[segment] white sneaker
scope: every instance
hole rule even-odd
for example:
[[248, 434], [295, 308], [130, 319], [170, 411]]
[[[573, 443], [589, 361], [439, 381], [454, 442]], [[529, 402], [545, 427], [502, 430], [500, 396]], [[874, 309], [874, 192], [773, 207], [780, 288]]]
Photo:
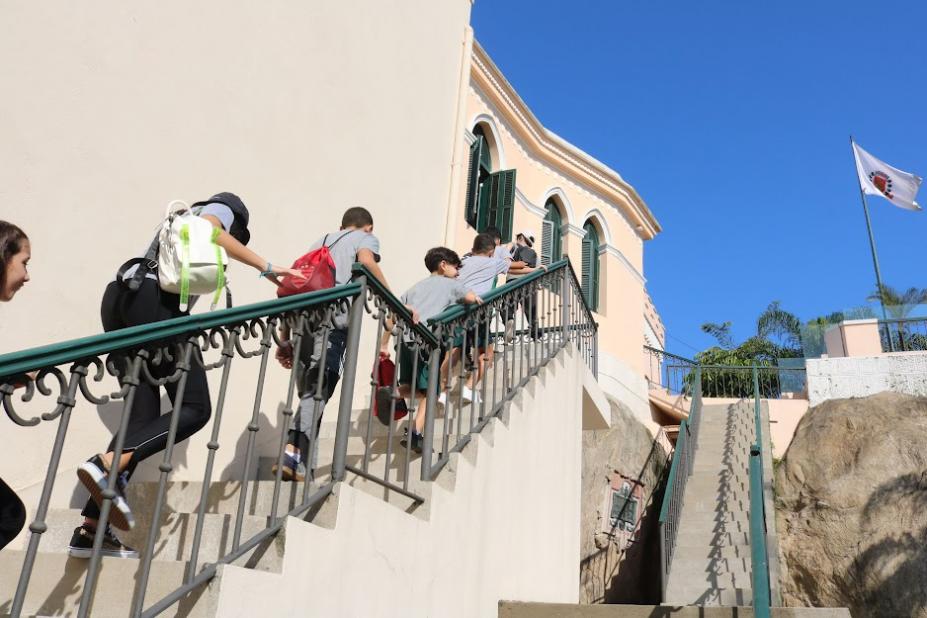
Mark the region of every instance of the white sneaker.
[[465, 385], [461, 386], [461, 396], [463, 403], [468, 403], [472, 402], [477, 395], [473, 390]]
[[442, 391], [437, 399], [437, 406], [444, 408], [447, 406], [447, 393], [444, 391]]

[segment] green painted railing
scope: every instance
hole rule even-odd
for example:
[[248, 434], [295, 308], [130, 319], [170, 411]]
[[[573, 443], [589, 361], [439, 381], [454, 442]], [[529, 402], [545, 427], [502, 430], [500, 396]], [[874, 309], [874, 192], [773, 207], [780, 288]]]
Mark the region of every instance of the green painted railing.
[[753, 605], [755, 618], [769, 618], [771, 598], [769, 564], [767, 549], [767, 537], [762, 453], [763, 437], [758, 367], [753, 367], [755, 434], [756, 440], [750, 450], [749, 471], [750, 529]]

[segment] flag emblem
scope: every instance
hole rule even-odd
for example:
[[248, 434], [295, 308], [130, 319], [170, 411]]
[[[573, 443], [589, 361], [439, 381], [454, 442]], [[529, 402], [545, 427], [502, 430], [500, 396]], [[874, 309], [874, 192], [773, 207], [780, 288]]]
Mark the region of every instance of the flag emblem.
[[891, 177], [881, 171], [874, 171], [869, 174], [869, 178], [873, 185], [883, 194], [890, 199], [894, 198], [892, 191], [892, 181]]

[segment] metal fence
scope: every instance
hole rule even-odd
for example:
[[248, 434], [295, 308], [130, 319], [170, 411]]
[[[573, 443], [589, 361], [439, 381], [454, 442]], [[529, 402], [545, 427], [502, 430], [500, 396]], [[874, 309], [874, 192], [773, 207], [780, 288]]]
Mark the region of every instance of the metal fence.
[[670, 394], [688, 396], [692, 393], [692, 375], [698, 365], [696, 361], [679, 356], [648, 346], [644, 346], [645, 376], [651, 388], [659, 388], [666, 391]]
[[[771, 443], [763, 438], [761, 400], [779, 398], [783, 392], [783, 383], [795, 383], [803, 377], [804, 369], [761, 366], [722, 366], [700, 365], [691, 360], [692, 366], [681, 381], [692, 395], [691, 407], [688, 419], [681, 422], [666, 486], [659, 520], [662, 586], [664, 600], [679, 528], [684, 523], [681, 519], [686, 483], [693, 470], [704, 397], [750, 399], [754, 401], [755, 431], [756, 441], [750, 446], [749, 471], [750, 528], [753, 604], [756, 616], [768, 618], [770, 614], [770, 581], [764, 493], [763, 450], [769, 451]], [[678, 366], [680, 361], [673, 359], [672, 363]]]
[[879, 320], [879, 329], [882, 351], [887, 352], [927, 351], [927, 318], [906, 318], [900, 319]]
[[[161, 458], [157, 494], [150, 510], [152, 524], [140, 560], [130, 616], [156, 616], [211, 580], [221, 565], [231, 563], [279, 533], [288, 516], [302, 516], [331, 493], [335, 484], [351, 473], [422, 503], [424, 499], [414, 491], [414, 482], [432, 480], [454, 451], [463, 448], [473, 432], [479, 432], [556, 353], [572, 342], [593, 372], [597, 365], [597, 325], [584, 302], [578, 280], [566, 259], [541, 270], [490, 292], [481, 306], [451, 308], [428, 326], [416, 324], [407, 309], [362, 267], [356, 267], [354, 282], [323, 291], [120, 330], [96, 336], [0, 356], [0, 393], [7, 416], [22, 427], [57, 422], [57, 430], [10, 613], [21, 615], [37, 557], [71, 417], [79, 397], [94, 405], [121, 403], [120, 425], [115, 438], [113, 462], [120, 460], [136, 393], [142, 384], [176, 387], [166, 447]], [[172, 472], [179, 417], [189, 374], [194, 367], [219, 376], [220, 384], [211, 419], [212, 424], [194, 535], [183, 585], [146, 607], [146, 595], [159, 525]], [[429, 369], [421, 463], [417, 471], [412, 439], [395, 447], [399, 432], [398, 408], [415, 409], [414, 397], [407, 404], [399, 394], [398, 376], [381, 385], [374, 360], [365, 410], [352, 410], [363, 332], [377, 332], [373, 358], [378, 359], [381, 337], [387, 329], [393, 332], [392, 353], [411, 359], [413, 377], [425, 361]], [[200, 565], [200, 546], [222, 423], [239, 422], [247, 442], [239, 476], [241, 483], [231, 545], [207, 564]], [[266, 526], [254, 535], [243, 534], [250, 481], [256, 466], [258, 432], [262, 404], [270, 395], [284, 402], [277, 427], [276, 472]], [[325, 371], [305, 372], [335, 337], [345, 337], [345, 353], [334, 441], [331, 452], [319, 455], [318, 423], [324, 403]], [[301, 486], [286, 487], [291, 499], [282, 504], [284, 451], [299, 402], [311, 418], [305, 477]], [[101, 564], [101, 547], [118, 480], [118, 466], [111, 467], [77, 616], [90, 616]], [[231, 367], [244, 364], [257, 374], [249, 419], [223, 419]], [[294, 359], [306, 359], [286, 370], [270, 362], [274, 346], [292, 345]], [[288, 371], [285, 392], [265, 393], [269, 371]], [[463, 386], [482, 366], [482, 382], [470, 384], [481, 397], [465, 401]], [[31, 408], [46, 403], [50, 411], [28, 418], [21, 415], [21, 403]], [[348, 441], [363, 440], [363, 455], [348, 457]], [[316, 383], [310, 402], [298, 400], [308, 380]], [[372, 443], [385, 438], [386, 451], [373, 458]], [[387, 418], [385, 437], [374, 421], [375, 417]]]
[[693, 371], [694, 380], [690, 381], [693, 387], [689, 418], [680, 423], [678, 435], [664, 491], [664, 496], [659, 519], [662, 590], [662, 598], [665, 599], [666, 589], [680, 523], [686, 484], [693, 471], [694, 459], [702, 410], [701, 381], [699, 377], [700, 368], [696, 365]]

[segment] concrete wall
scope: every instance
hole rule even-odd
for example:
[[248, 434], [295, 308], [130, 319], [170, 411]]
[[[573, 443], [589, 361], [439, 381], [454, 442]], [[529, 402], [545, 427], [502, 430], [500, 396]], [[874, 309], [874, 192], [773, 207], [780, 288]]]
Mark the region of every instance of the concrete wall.
[[[469, 0], [409, 0], [257, 3], [238, 1], [127, 3], [109, 1], [76, 4], [60, 0], [40, 3], [13, 0], [0, 6], [0, 64], [4, 87], [0, 110], [6, 129], [0, 144], [0, 196], [4, 216], [22, 226], [32, 238], [31, 282], [1, 312], [0, 351], [11, 351], [100, 332], [99, 300], [120, 263], [145, 249], [170, 199], [197, 200], [226, 189], [240, 194], [252, 210], [252, 248], [274, 263], [289, 263], [320, 235], [338, 227], [344, 208], [363, 204], [373, 212], [382, 246], [383, 267], [394, 289], [401, 291], [426, 274], [421, 261], [426, 249], [442, 242], [449, 201], [457, 118], [462, 106], [461, 74], [468, 72]], [[22, 457], [0, 461], [0, 475], [29, 498], [44, 472], [55, 427], [20, 429], [4, 421], [3, 436], [18, 445]], [[97, 409], [82, 403], [75, 411], [62, 464], [62, 491], [71, 494], [74, 465], [105, 446], [118, 409]], [[231, 474], [241, 432], [251, 413], [255, 369], [239, 363], [233, 377], [217, 469]], [[229, 271], [237, 305], [271, 298], [274, 290], [251, 270], [236, 264]], [[184, 447], [177, 477], [198, 476], [206, 452], [204, 431]], [[267, 397], [262, 407], [262, 426], [275, 425], [281, 398]], [[269, 377], [268, 393], [285, 393], [284, 372]]]
[[882, 354], [882, 341], [879, 333], [878, 320], [874, 319], [860, 319], [858, 320], [844, 320], [837, 324], [828, 327], [824, 334], [824, 339], [828, 357], [844, 357], [873, 356]]
[[580, 552], [580, 480], [582, 448], [581, 402], [584, 368], [579, 354], [561, 354], [512, 407], [507, 426], [497, 421], [451, 462], [453, 474], [444, 471], [428, 497], [427, 515], [410, 514], [350, 486], [339, 486], [331, 529], [290, 518], [286, 531], [286, 552], [280, 576], [227, 566], [222, 573], [218, 615], [226, 618], [260, 616], [406, 616], [477, 617], [494, 616], [499, 599], [577, 602]]
[[808, 390], [810, 405], [814, 406], [829, 399], [861, 397], [884, 391], [888, 391], [921, 396], [927, 395], [927, 352], [908, 352], [865, 357], [807, 359]]

